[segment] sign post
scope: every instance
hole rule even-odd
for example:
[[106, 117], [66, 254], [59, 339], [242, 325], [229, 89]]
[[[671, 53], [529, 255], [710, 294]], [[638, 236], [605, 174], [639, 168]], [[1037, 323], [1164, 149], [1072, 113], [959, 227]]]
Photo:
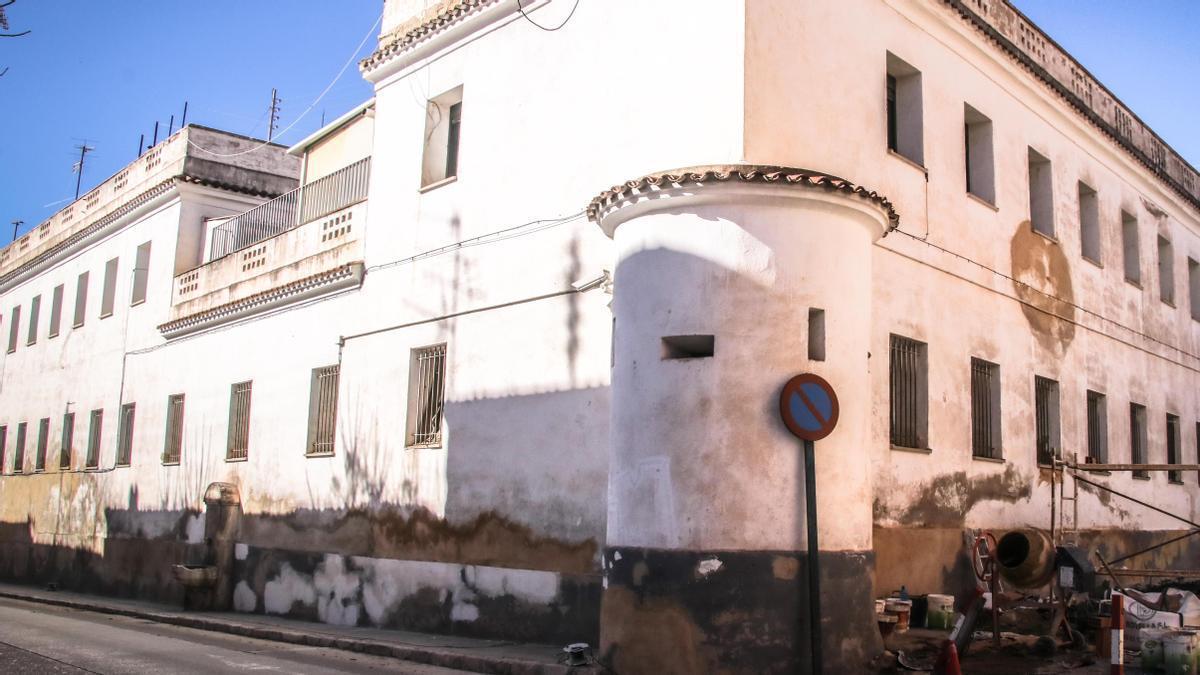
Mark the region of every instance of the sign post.
[[823, 672], [820, 596], [820, 579], [818, 525], [816, 505], [815, 458], [814, 442], [828, 436], [837, 424], [839, 413], [838, 398], [829, 383], [817, 375], [809, 373], [795, 376], [784, 385], [779, 400], [781, 418], [789, 431], [802, 440], [804, 454], [807, 537], [809, 612], [812, 672], [817, 675]]

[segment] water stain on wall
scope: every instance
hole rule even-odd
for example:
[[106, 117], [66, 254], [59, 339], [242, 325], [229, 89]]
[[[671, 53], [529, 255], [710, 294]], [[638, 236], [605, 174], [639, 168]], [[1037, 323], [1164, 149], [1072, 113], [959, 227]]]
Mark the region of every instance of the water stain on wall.
[[1040, 345], [1046, 350], [1058, 356], [1064, 355], [1074, 338], [1076, 331], [1076, 313], [1074, 292], [1068, 259], [1060, 244], [1035, 232], [1028, 220], [1018, 225], [1010, 243], [1011, 261], [1011, 275], [1015, 293], [1022, 303], [1022, 311]]
[[925, 527], [954, 527], [963, 525], [967, 514], [976, 504], [986, 501], [999, 501], [1012, 503], [1030, 498], [1032, 491], [1032, 478], [1022, 475], [1013, 465], [1007, 465], [1003, 473], [969, 477], [965, 471], [943, 474], [923, 483], [916, 488], [917, 497], [903, 509], [894, 509], [882, 498], [877, 496], [874, 505], [875, 522], [894, 521], [902, 525]]

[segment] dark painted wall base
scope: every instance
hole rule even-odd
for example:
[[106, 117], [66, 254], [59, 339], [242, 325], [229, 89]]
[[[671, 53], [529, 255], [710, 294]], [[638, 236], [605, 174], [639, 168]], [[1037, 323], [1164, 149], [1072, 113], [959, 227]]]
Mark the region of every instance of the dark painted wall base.
[[[807, 615], [806, 554], [795, 552], [749, 551], [681, 551], [616, 547], [606, 550], [605, 558], [608, 580], [601, 611], [601, 658], [620, 675], [642, 673], [810, 673], [810, 633]], [[823, 652], [826, 672], [859, 672], [882, 650], [872, 598], [874, 558], [872, 552], [825, 552], [821, 553]]]

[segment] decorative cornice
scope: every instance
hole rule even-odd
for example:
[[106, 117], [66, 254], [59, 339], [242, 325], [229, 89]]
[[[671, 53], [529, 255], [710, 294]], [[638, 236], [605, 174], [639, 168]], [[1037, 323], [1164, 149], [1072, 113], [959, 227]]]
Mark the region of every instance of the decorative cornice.
[[281, 193], [269, 190], [256, 189], [236, 184], [188, 174], [183, 174], [174, 177], [181, 182], [219, 189], [226, 191], [244, 194], [257, 197], [264, 197], [271, 199], [278, 197]]
[[360, 69], [363, 74], [367, 74], [393, 58], [459, 23], [472, 14], [490, 5], [496, 4], [500, 0], [453, 0], [431, 18], [405, 31], [403, 25], [380, 40], [380, 46], [369, 56], [360, 62]]
[[360, 262], [353, 262], [319, 273], [234, 301], [170, 321], [158, 326], [158, 330], [168, 339], [184, 335], [259, 313], [285, 305], [347, 288], [361, 286], [364, 274], [364, 265]]
[[613, 204], [638, 192], [681, 187], [689, 185], [698, 186], [708, 183], [722, 183], [732, 181], [812, 188], [839, 192], [859, 198], [874, 204], [885, 212], [888, 222], [888, 232], [899, 225], [899, 216], [890, 200], [876, 192], [857, 185], [845, 179], [822, 172], [779, 166], [755, 165], [712, 165], [686, 168], [647, 175], [612, 187], [593, 198], [587, 208], [588, 219], [599, 224], [602, 210]]

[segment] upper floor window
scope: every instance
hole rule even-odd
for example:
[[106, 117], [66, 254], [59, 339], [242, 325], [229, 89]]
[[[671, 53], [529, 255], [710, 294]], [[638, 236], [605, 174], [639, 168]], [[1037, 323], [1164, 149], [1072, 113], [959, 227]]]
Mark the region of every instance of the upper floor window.
[[1028, 148], [1028, 171], [1029, 187], [1030, 221], [1033, 230], [1049, 237], [1055, 237], [1052, 167], [1050, 160], [1033, 149]]
[[73, 327], [79, 327], [84, 326], [87, 303], [89, 273], [85, 271], [78, 276], [74, 312]]
[[100, 318], [105, 318], [112, 315], [114, 310], [115, 295], [119, 262], [119, 258], [113, 258], [106, 263], [103, 283]]
[[928, 378], [927, 344], [897, 335], [890, 335], [889, 385], [890, 395], [890, 444], [896, 447], [923, 449], [928, 448]]
[[1101, 264], [1101, 238], [1099, 220], [1098, 198], [1095, 190], [1082, 182], [1078, 182], [1079, 215], [1081, 244], [1081, 256], [1097, 264]]
[[19, 338], [20, 312], [21, 308], [19, 306], [13, 308], [10, 323], [10, 329], [7, 352], [12, 353], [16, 351]]
[[886, 56], [886, 91], [887, 143], [888, 149], [923, 166], [923, 113], [921, 72], [889, 51]]
[[969, 105], [964, 105], [964, 119], [966, 186], [967, 192], [991, 204], [995, 205], [995, 192], [992, 126], [991, 120]]
[[51, 309], [50, 312], [48, 337], [51, 338], [58, 336], [60, 332], [62, 309], [64, 290], [64, 285], [60, 284], [53, 289]]
[[1101, 393], [1089, 390], [1087, 394], [1087, 463], [1107, 463], [1107, 431], [1106, 408], [1106, 397]]
[[435, 447], [441, 445], [441, 429], [445, 396], [446, 344], [412, 350], [410, 369], [406, 446]]
[[1121, 227], [1124, 271], [1125, 279], [1131, 283], [1140, 286], [1141, 279], [1140, 274], [1140, 250], [1138, 236], [1138, 224], [1136, 216], [1123, 211], [1121, 215], [1122, 223]]
[[460, 86], [429, 101], [427, 107], [421, 186], [428, 187], [455, 178], [458, 173], [460, 136], [462, 113], [463, 87]]
[[1190, 310], [1192, 318], [1200, 321], [1200, 262], [1188, 257], [1188, 281]]
[[1160, 235], [1157, 240], [1158, 244], [1158, 267], [1160, 298], [1165, 304], [1174, 305], [1173, 247], [1170, 240]]
[[151, 242], [145, 242], [137, 247], [131, 297], [131, 305], [136, 305], [145, 301], [147, 294], [149, 263], [150, 265]]
[[[1179, 420], [1179, 416], [1168, 413], [1166, 419], [1167, 463], [1173, 465], [1182, 464], [1181, 451], [1181, 438]], [[1182, 473], [1179, 471], [1168, 471], [1168, 481], [1172, 483], [1182, 483]]]
[[[1134, 464], [1148, 464], [1148, 445], [1147, 414], [1145, 406], [1131, 401], [1130, 406], [1130, 461]], [[1132, 478], [1149, 479], [1148, 471], [1135, 469], [1132, 473]]]
[[226, 460], [245, 460], [248, 456], [252, 386], [252, 381], [246, 381], [231, 385], [230, 408], [228, 427], [228, 439]]
[[973, 456], [988, 459], [1002, 459], [1000, 393], [1000, 374], [998, 365], [976, 358], [971, 358], [971, 400], [972, 448]]
[[311, 377], [307, 448], [305, 453], [311, 456], [331, 455], [334, 451], [340, 366], [334, 365], [313, 369]]
[[27, 345], [32, 345], [36, 343], [38, 335], [38, 328], [40, 313], [41, 295], [33, 296], [31, 303], [27, 339]]
[[1036, 434], [1036, 460], [1039, 465], [1052, 465], [1054, 459], [1061, 458], [1059, 382], [1039, 376], [1035, 376], [1035, 412]]

